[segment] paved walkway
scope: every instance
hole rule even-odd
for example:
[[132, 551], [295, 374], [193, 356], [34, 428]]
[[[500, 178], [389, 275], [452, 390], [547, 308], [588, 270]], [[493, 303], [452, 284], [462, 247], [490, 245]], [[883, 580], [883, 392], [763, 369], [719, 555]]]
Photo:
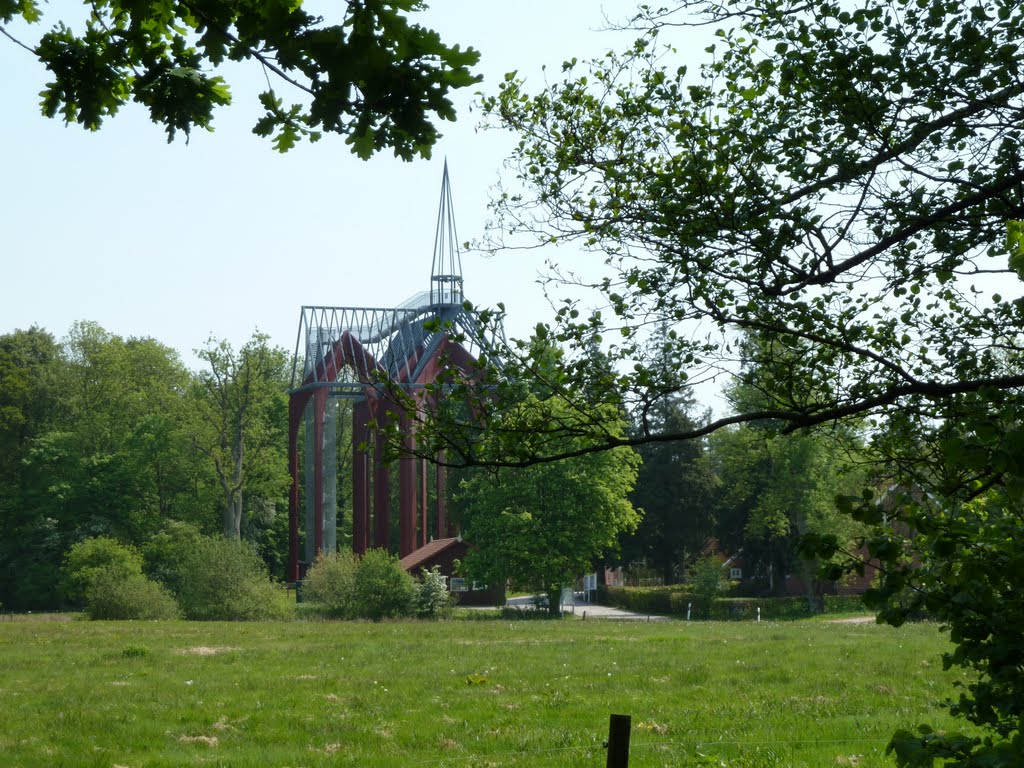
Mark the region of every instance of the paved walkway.
[[[650, 615], [638, 613], [618, 608], [593, 604], [585, 601], [582, 593], [575, 593], [573, 597], [573, 604], [563, 604], [563, 612], [580, 618], [591, 619], [612, 619], [642, 621], [668, 621], [672, 618], [661, 615]], [[535, 605], [535, 598], [531, 596], [510, 598], [505, 604], [510, 607], [531, 608]]]

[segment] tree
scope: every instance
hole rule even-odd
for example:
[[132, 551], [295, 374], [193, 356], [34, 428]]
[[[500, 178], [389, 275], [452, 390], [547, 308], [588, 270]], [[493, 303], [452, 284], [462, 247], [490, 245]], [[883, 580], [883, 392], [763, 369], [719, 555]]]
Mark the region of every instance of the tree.
[[[919, 501], [897, 505], [892, 511], [923, 532], [924, 567], [916, 571], [900, 564], [904, 548], [892, 527], [872, 538], [872, 553], [887, 565], [879, 596], [883, 617], [897, 622], [907, 615], [894, 599], [906, 586], [944, 620], [956, 648], [946, 661], [980, 673], [953, 710], [989, 732], [983, 739], [922, 735], [893, 741], [900, 765], [928, 765], [934, 757], [950, 757], [958, 765], [1016, 765], [1024, 761], [1020, 632], [1002, 617], [1019, 617], [1021, 588], [1021, 535], [1019, 444], [1022, 318], [1018, 281], [1024, 274], [1020, 219], [1024, 217], [1024, 171], [1020, 163], [1024, 102], [1024, 8], [1008, 0], [969, 4], [874, 0], [854, 5], [834, 2], [684, 0], [663, 11], [644, 5], [635, 22], [642, 32], [632, 49], [587, 65], [567, 61], [563, 78], [531, 96], [513, 75], [484, 106], [494, 123], [521, 136], [511, 162], [517, 176], [496, 203], [500, 232], [534, 234], [542, 242], [573, 240], [602, 254], [607, 272], [592, 285], [607, 298], [602, 311], [584, 314], [569, 300], [550, 334], [577, 347], [596, 332], [615, 330], [618, 384], [638, 403], [655, 376], [643, 350], [646, 323], [664, 320], [688, 329], [674, 340], [675, 359], [693, 376], [737, 373], [737, 352], [746, 352], [772, 383], [756, 407], [660, 439], [699, 437], [732, 424], [766, 422], [782, 433], [853, 419], [874, 421], [876, 458], [897, 479], [923, 477], [917, 492], [941, 499], [925, 514]], [[718, 27], [705, 64], [691, 74], [663, 39], [689, 24]], [[652, 440], [651, 436], [616, 437], [595, 429], [587, 446], [592, 450]], [[736, 333], [752, 333], [802, 354], [776, 356], [773, 342], [739, 350]], [[880, 515], [870, 501], [847, 505], [866, 520]], [[820, 556], [836, 552], [836, 538], [825, 534], [814, 549]], [[516, 456], [521, 462], [554, 458], [549, 454]], [[983, 517], [962, 512], [983, 501]]]
[[[95, 131], [130, 100], [146, 107], [153, 121], [163, 125], [170, 142], [180, 130], [187, 138], [194, 127], [211, 129], [214, 109], [231, 103], [230, 87], [222, 76], [211, 73], [229, 62], [248, 61], [261, 68], [268, 85], [259, 98], [265, 113], [253, 129], [259, 136], [272, 136], [275, 148], [283, 153], [303, 137], [316, 142], [325, 131], [343, 135], [354, 152], [364, 159], [387, 147], [407, 161], [417, 155], [428, 157], [439, 135], [433, 119], [454, 120], [455, 113], [448, 93], [480, 81], [469, 69], [479, 61], [479, 52], [445, 44], [436, 32], [408, 22], [406, 14], [424, 9], [421, 0], [366, 0], [344, 3], [340, 19], [330, 25], [292, 0], [271, 0], [255, 3], [179, 1], [157, 4], [105, 0], [90, 3], [80, 32], [72, 31], [73, 22], [60, 21], [34, 44], [24, 43], [5, 27], [17, 18], [33, 24], [42, 20], [44, 14], [37, 0], [0, 0], [0, 32], [36, 57], [53, 77], [42, 93], [42, 113]], [[301, 103], [287, 104], [274, 90], [271, 79], [297, 93]]]
[[183, 398], [189, 375], [173, 350], [151, 339], [125, 338], [109, 333], [93, 322], [75, 323], [63, 343], [61, 364], [52, 371], [60, 396], [50, 429], [33, 440], [26, 464], [30, 487], [25, 504], [57, 521], [72, 542], [84, 536], [111, 535], [136, 544], [155, 531], [165, 518], [194, 516], [205, 501], [197, 490], [196, 468], [181, 433]]
[[[544, 243], [573, 241], [601, 254], [607, 270], [590, 286], [606, 298], [599, 312], [587, 312], [568, 299], [549, 334], [579, 348], [597, 333], [609, 333], [620, 386], [633, 404], [657, 383], [657, 361], [645, 356], [648, 326], [659, 321], [692, 329], [672, 339], [672, 356], [693, 379], [736, 371], [736, 332], [802, 343], [808, 353], [793, 361], [761, 354], [754, 361], [788, 383], [759, 408], [680, 432], [677, 437], [697, 436], [729, 423], [771, 417], [790, 430], [858, 415], [880, 417], [989, 388], [1011, 391], [1024, 383], [1024, 374], [1008, 369], [999, 350], [1012, 346], [1021, 321], [1013, 296], [993, 288], [993, 275], [1016, 284], [1024, 256], [1010, 256], [1006, 241], [1009, 224], [1024, 215], [1024, 173], [1019, 166], [1021, 111], [1021, 7], [1006, 0], [986, 5], [922, 5], [913, 0], [872, 1], [853, 10], [833, 1], [808, 5], [790, 0], [750, 3], [690, 1], [660, 15], [648, 7], [635, 22], [644, 29], [634, 47], [587, 65], [567, 61], [562, 77], [534, 96], [512, 75], [484, 106], [494, 125], [515, 131], [521, 137], [510, 163], [517, 174], [496, 202], [495, 248], [522, 234]], [[663, 39], [690, 22], [722, 25], [702, 67], [692, 73]], [[640, 442], [648, 438], [614, 439], [595, 431], [594, 443]]]
[[[618, 535], [634, 530], [640, 517], [627, 498], [636, 480], [638, 457], [630, 448], [622, 449], [523, 468], [479, 470], [460, 482], [458, 518], [464, 539], [473, 546], [463, 565], [471, 579], [485, 583], [504, 583], [506, 579], [546, 593], [551, 614], [559, 614], [560, 588], [588, 568], [594, 559], [616, 546]], [[519, 409], [542, 411], [553, 423], [573, 416], [557, 399], [540, 400], [531, 395], [520, 402]], [[608, 430], [621, 431], [624, 426], [615, 408], [604, 408]]]
[[[717, 479], [716, 508], [718, 538], [734, 553], [742, 547], [749, 574], [771, 593], [785, 590], [787, 575], [796, 575], [803, 582], [812, 611], [817, 609], [817, 559], [800, 556], [799, 540], [808, 534], [827, 536], [849, 550], [863, 528], [836, 509], [835, 497], [857, 493], [870, 479], [865, 470], [863, 444], [858, 423], [854, 421], [815, 433], [805, 430], [779, 435], [779, 423], [773, 419], [762, 419], [720, 430], [711, 436], [709, 456]], [[789, 345], [748, 334], [738, 345], [746, 358], [770, 358], [779, 362], [770, 368], [746, 364], [726, 394], [733, 410], [740, 413], [761, 410], [791, 384], [778, 376], [787, 367], [782, 363], [808, 353], [801, 345]]]
[[87, 537], [108, 536], [137, 545], [169, 519], [201, 519], [210, 508], [209, 482], [187, 446], [183, 429], [183, 404], [189, 376], [175, 352], [152, 339], [119, 337], [91, 322], [75, 324], [59, 345], [41, 329], [13, 333], [0, 340], [0, 443], [0, 518], [6, 544], [0, 545], [0, 559], [4, 572], [2, 591], [4, 604], [21, 609], [55, 608], [60, 602], [53, 566], [73, 544]]
[[859, 535], [863, 535], [863, 527], [836, 509], [835, 497], [855, 494], [868, 483], [866, 475], [849, 452], [850, 439], [839, 435], [813, 434], [777, 435], [750, 425], [721, 430], [712, 437], [709, 456], [718, 481], [715, 503], [717, 537], [731, 553], [742, 549], [749, 576], [771, 594], [785, 591], [787, 575], [796, 575], [803, 582], [812, 611], [817, 609], [818, 561], [800, 555], [800, 540], [809, 534], [826, 537], [851, 552]]
[[[653, 442], [642, 444], [637, 449], [642, 461], [639, 469], [635, 489], [629, 498], [635, 507], [643, 510], [643, 517], [634, 534], [622, 538], [622, 557], [625, 562], [644, 560], [661, 573], [664, 583], [673, 584], [682, 575], [677, 569], [688, 557], [699, 551], [705, 542], [714, 532], [714, 501], [715, 479], [705, 455], [707, 446], [701, 441]], [[652, 435], [692, 429], [698, 424], [692, 413], [696, 404], [688, 393], [661, 397], [647, 412], [647, 425], [637, 425], [638, 429], [648, 429]]]
[[196, 375], [194, 391], [195, 423], [193, 427], [194, 446], [212, 463], [222, 495], [222, 527], [225, 538], [241, 539], [246, 526], [246, 510], [243, 504], [244, 491], [263, 501], [261, 507], [281, 497], [288, 484], [286, 454], [280, 444], [286, 439], [287, 409], [287, 356], [283, 349], [269, 346], [267, 336], [257, 333], [236, 353], [227, 341], [212, 341], [197, 353], [210, 367]]
[[22, 610], [33, 607], [56, 605], [59, 600], [58, 584], [53, 563], [60, 560], [61, 550], [53, 519], [45, 518], [30, 502], [30, 474], [26, 465], [35, 438], [49, 430], [57, 417], [57, 389], [54, 372], [60, 357], [60, 349], [52, 335], [39, 327], [0, 335], [0, 604], [10, 610]]

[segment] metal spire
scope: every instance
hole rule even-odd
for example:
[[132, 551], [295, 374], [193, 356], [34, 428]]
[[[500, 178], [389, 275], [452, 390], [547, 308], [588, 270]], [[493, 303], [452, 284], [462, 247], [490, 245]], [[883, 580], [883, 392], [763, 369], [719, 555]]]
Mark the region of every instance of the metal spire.
[[452, 203], [447, 161], [445, 160], [435, 239], [431, 277], [430, 302], [431, 306], [444, 305], [461, 305], [463, 301], [463, 281], [460, 256]]

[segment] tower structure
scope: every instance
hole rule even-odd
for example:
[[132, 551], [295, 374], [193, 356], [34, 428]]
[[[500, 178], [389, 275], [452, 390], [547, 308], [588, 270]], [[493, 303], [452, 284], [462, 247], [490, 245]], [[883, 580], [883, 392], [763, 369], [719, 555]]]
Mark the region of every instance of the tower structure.
[[[337, 551], [338, 450], [351, 450], [352, 549], [359, 555], [371, 547], [389, 548], [392, 528], [392, 473], [398, 468], [398, 554], [403, 557], [426, 544], [432, 531], [440, 538], [452, 533], [446, 510], [444, 470], [415, 455], [415, 426], [428, 397], [442, 396], [427, 388], [453, 366], [465, 377], [474, 377], [476, 357], [481, 349], [493, 349], [493, 339], [483, 332], [474, 313], [466, 308], [448, 170], [445, 162], [439, 206], [429, 289], [392, 308], [302, 306], [289, 401], [289, 468], [291, 479], [289, 502], [289, 580], [300, 580], [317, 553]], [[397, 420], [403, 443], [401, 456], [394, 462], [384, 461], [382, 437], [369, 426], [392, 424]], [[338, 403], [351, 404], [350, 446], [338, 446]], [[428, 510], [428, 489], [433, 486], [434, 506]], [[394, 398], [395, 390], [413, 394], [412, 398]], [[305, 487], [300, 489], [300, 466], [305, 466]], [[304, 424], [305, 440], [298, 442]], [[304, 528], [305, 546], [300, 548]]]

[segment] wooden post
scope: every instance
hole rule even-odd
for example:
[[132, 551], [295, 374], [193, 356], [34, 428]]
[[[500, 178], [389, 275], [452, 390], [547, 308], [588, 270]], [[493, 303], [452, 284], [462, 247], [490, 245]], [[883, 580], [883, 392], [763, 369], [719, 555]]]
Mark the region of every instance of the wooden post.
[[631, 718], [629, 715], [623, 715], [611, 714], [609, 723], [608, 752], [606, 768], [628, 768]]

